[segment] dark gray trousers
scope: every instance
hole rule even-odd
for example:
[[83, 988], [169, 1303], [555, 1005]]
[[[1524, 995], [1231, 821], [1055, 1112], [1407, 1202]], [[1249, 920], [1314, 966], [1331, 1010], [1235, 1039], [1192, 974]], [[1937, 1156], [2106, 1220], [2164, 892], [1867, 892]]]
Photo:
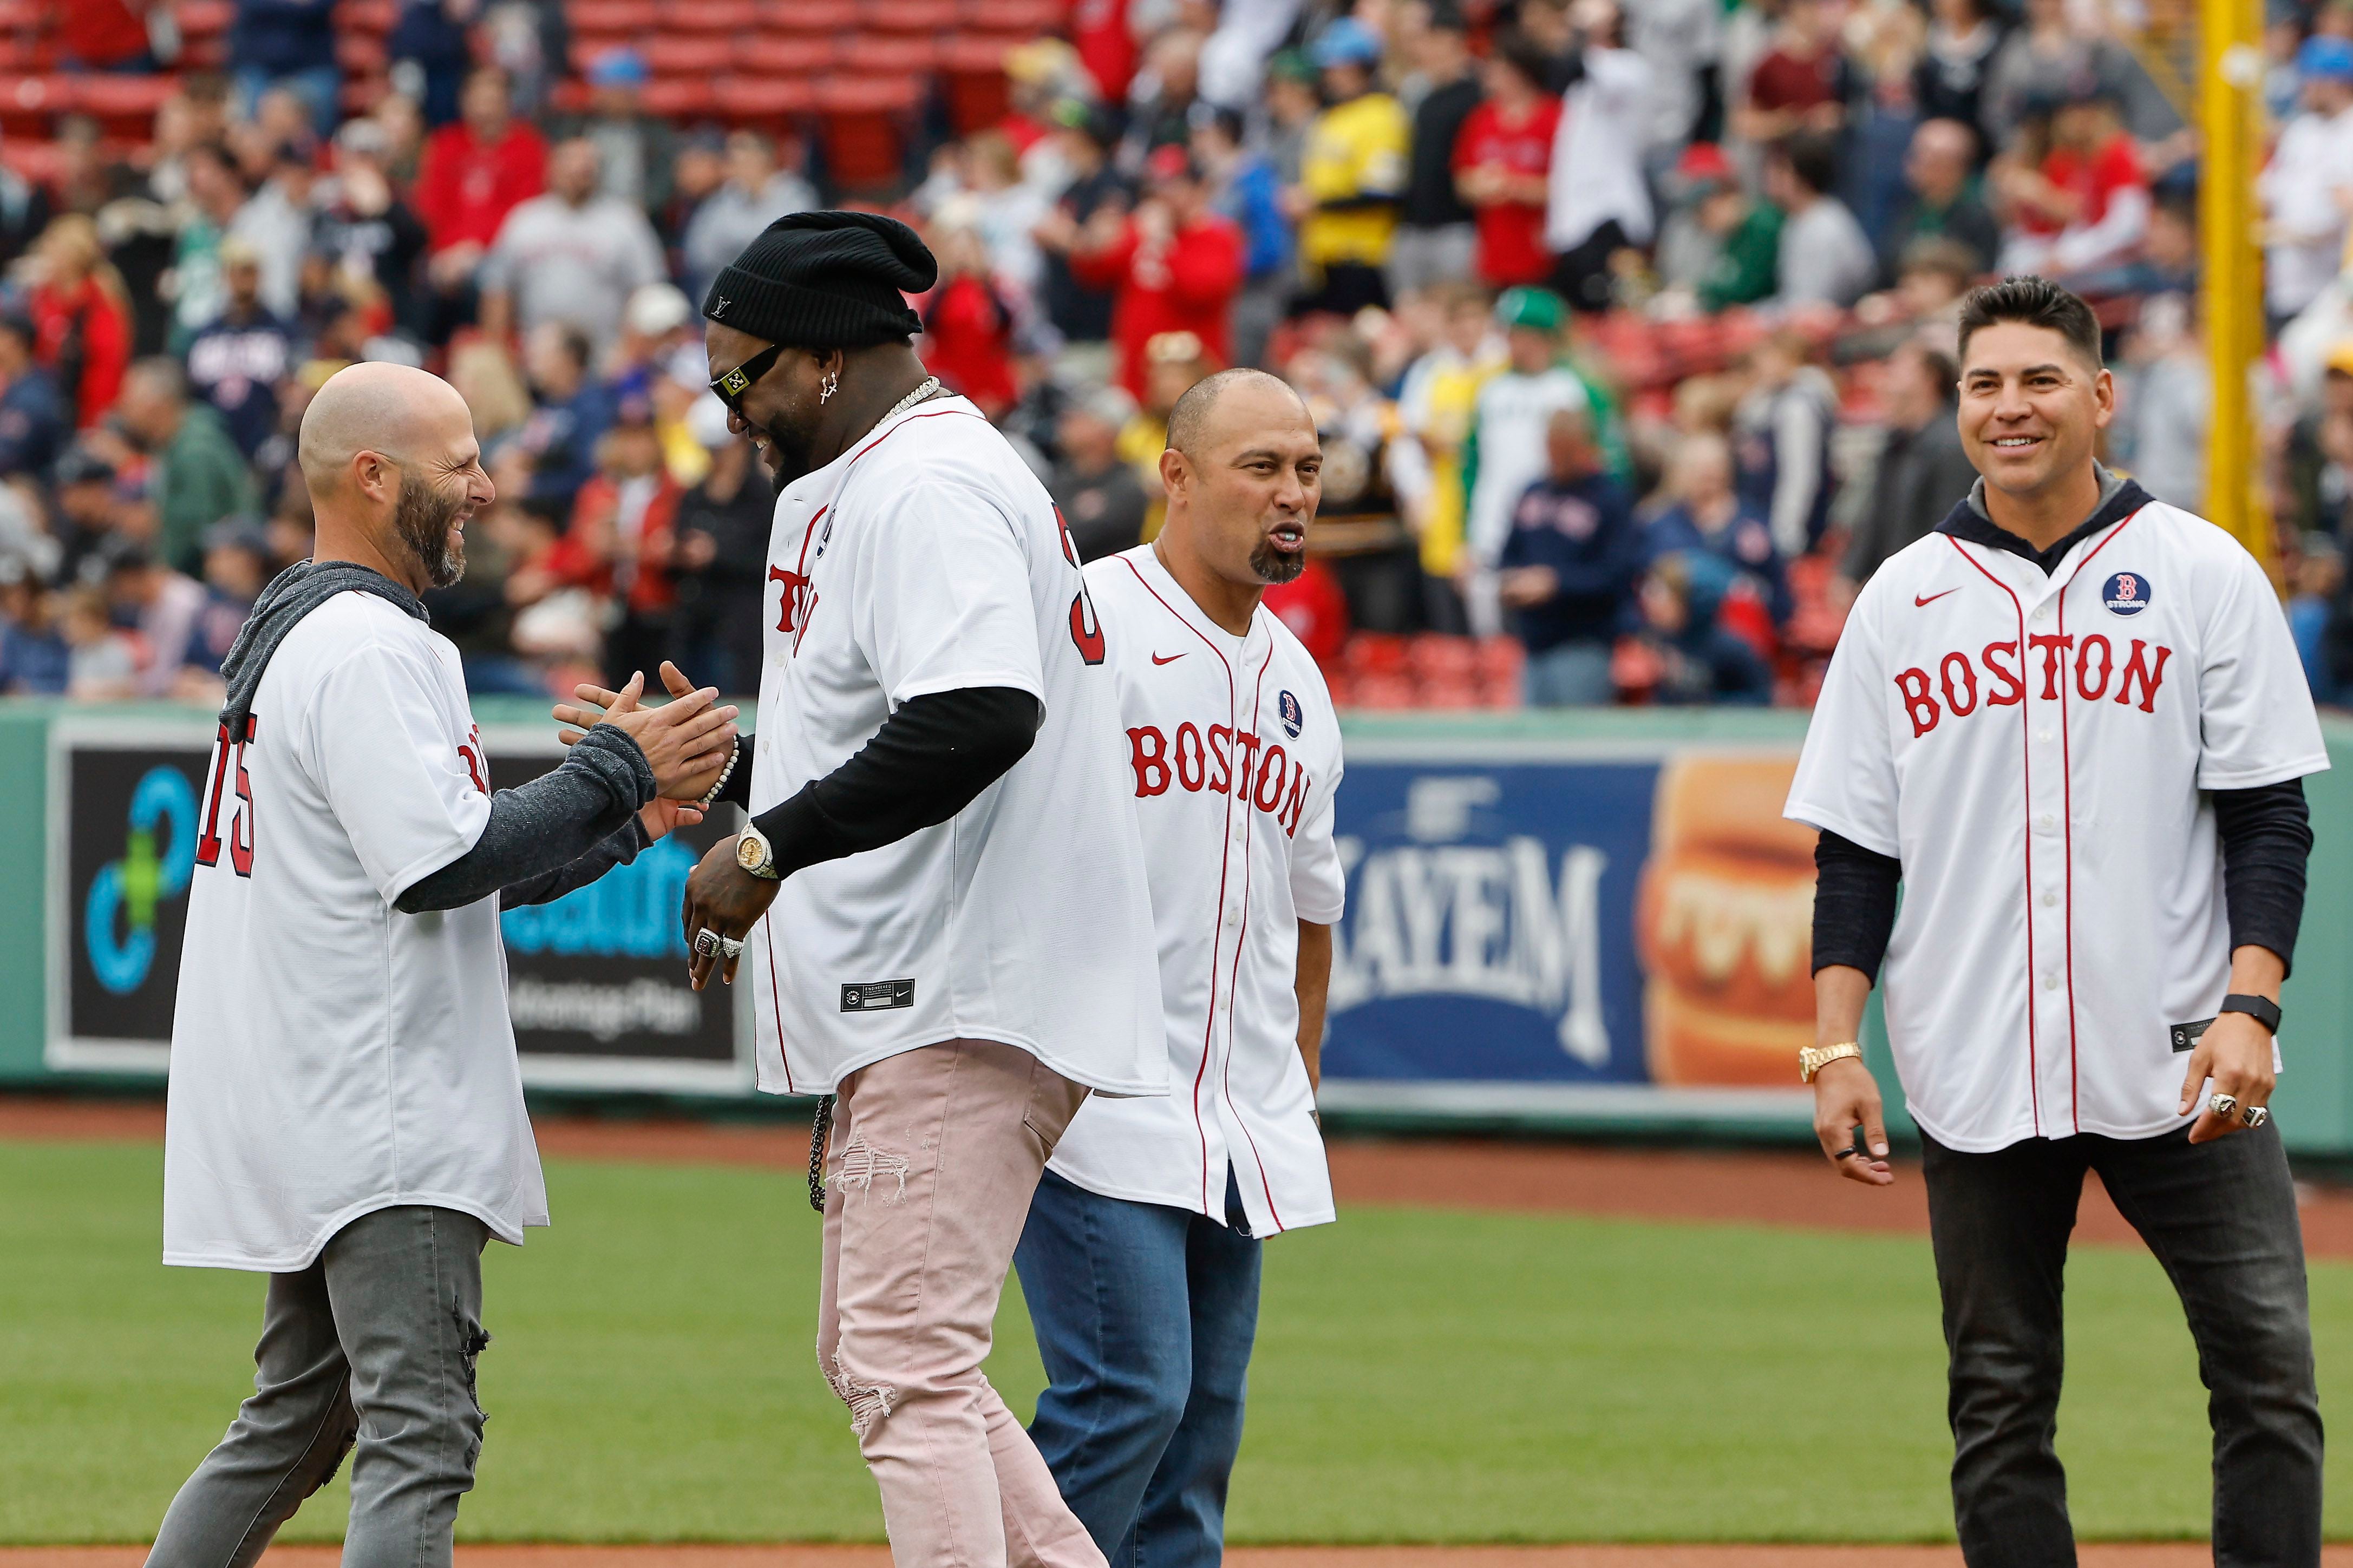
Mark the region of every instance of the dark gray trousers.
[[2318, 1568], [2321, 1542], [2323, 1432], [2316, 1394], [2303, 1247], [2293, 1183], [2275, 1126], [2191, 1145], [2185, 1131], [2134, 1141], [2084, 1134], [2055, 1140], [2031, 1139], [1988, 1154], [1954, 1152], [1924, 1136], [1923, 1171], [1949, 1354], [1949, 1418], [1957, 1444], [1951, 1480], [1959, 1541], [1968, 1568], [2072, 1568], [2077, 1563], [2054, 1436], [2063, 1373], [2063, 1272], [2085, 1171], [2096, 1171], [2120, 1213], [2141, 1235], [2178, 1290], [2195, 1342], [2213, 1431], [2212, 1552], [2221, 1568]]
[[476, 1357], [490, 1338], [480, 1328], [480, 1256], [490, 1234], [479, 1218], [447, 1209], [406, 1205], [369, 1213], [336, 1233], [310, 1268], [270, 1277], [254, 1388], [227, 1434], [177, 1493], [163, 1521], [147, 1568], [250, 1568], [301, 1501], [326, 1483], [356, 1442], [343, 1568], [449, 1568], [459, 1499], [472, 1487], [484, 1419], [475, 1391]]

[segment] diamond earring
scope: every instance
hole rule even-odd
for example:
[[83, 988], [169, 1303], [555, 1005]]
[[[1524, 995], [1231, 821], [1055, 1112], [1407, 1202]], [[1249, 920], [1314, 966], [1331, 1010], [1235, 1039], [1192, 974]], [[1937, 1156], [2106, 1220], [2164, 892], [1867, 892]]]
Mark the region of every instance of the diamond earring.
[[829, 372], [825, 376], [820, 387], [820, 403], [828, 400], [838, 388], [838, 374]]

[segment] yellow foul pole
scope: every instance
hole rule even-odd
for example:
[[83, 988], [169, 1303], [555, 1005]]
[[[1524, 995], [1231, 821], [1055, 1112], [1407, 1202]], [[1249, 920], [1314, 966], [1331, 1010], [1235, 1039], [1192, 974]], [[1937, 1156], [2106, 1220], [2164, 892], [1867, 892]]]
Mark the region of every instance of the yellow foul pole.
[[2269, 515], [2259, 491], [2259, 460], [2249, 373], [2263, 348], [2262, 265], [2257, 245], [2253, 186], [2260, 153], [2260, 91], [2264, 66], [2260, 46], [2261, 0], [2199, 0], [2200, 60], [2197, 105], [2201, 138], [2199, 218], [2202, 250], [2202, 313], [2211, 367], [2212, 415], [2209, 445], [2207, 516], [2242, 542], [2269, 570], [2274, 564]]

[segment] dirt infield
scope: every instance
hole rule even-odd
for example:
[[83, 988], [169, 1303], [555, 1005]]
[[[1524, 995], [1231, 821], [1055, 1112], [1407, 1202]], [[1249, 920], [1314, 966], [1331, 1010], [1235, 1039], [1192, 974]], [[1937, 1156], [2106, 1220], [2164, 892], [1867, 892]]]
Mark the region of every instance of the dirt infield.
[[[1837, 1179], [1816, 1154], [1793, 1151], [1683, 1151], [1511, 1142], [1335, 1139], [1329, 1152], [1336, 1195], [1342, 1204], [1397, 1204], [1522, 1213], [1557, 1213], [1918, 1234], [1926, 1229], [1926, 1199], [1915, 1171], [1899, 1160], [1897, 1185], [1878, 1191]], [[533, 1123], [543, 1152], [565, 1157], [804, 1169], [807, 1152], [806, 1130], [789, 1126], [543, 1116]], [[0, 1140], [161, 1139], [164, 1111], [158, 1102], [0, 1095]], [[2353, 1258], [2353, 1190], [2306, 1184], [2299, 1186], [2306, 1251], [2315, 1258]], [[2139, 1240], [2093, 1179], [2087, 1184], [2075, 1237], [2085, 1243], [2139, 1247]]]
[[[1225, 1556], [1229, 1568], [1961, 1568], [1960, 1553], [1951, 1546], [1599, 1545], [1588, 1546], [1266, 1547], [1232, 1549]], [[887, 1549], [878, 1546], [761, 1545], [573, 1546], [459, 1546], [456, 1568], [892, 1568]], [[2203, 1542], [2086, 1544], [2079, 1549], [2084, 1568], [2207, 1568], [2213, 1559]], [[145, 1550], [138, 1547], [0, 1548], [0, 1568], [142, 1568]], [[268, 1552], [262, 1568], [336, 1568], [337, 1548], [282, 1545]], [[2324, 1568], [2353, 1568], [2353, 1546], [2327, 1548]]]

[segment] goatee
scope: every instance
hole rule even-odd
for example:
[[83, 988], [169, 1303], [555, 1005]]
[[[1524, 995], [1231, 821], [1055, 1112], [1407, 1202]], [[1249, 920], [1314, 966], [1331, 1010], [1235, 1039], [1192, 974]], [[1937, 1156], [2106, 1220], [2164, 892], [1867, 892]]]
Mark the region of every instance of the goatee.
[[1271, 585], [1288, 584], [1301, 575], [1306, 563], [1305, 553], [1289, 553], [1277, 551], [1271, 541], [1262, 539], [1249, 559], [1251, 570], [1262, 582]]
[[453, 499], [427, 482], [404, 476], [396, 510], [395, 527], [399, 539], [421, 568], [427, 582], [434, 588], [448, 588], [461, 579], [466, 564], [462, 538], [453, 546], [448, 539], [452, 521], [467, 502], [462, 490]]

